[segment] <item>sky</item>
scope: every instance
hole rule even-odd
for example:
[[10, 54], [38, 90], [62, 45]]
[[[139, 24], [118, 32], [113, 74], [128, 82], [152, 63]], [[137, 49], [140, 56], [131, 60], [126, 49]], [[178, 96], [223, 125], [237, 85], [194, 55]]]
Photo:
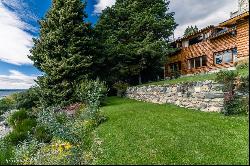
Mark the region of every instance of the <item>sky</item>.
[[[42, 73], [34, 67], [28, 57], [29, 51], [33, 45], [32, 38], [39, 36], [39, 26], [37, 21], [42, 18], [49, 9], [51, 4], [51, 0], [0, 0], [0, 89], [26, 89], [34, 85], [35, 85], [35, 79]], [[175, 37], [181, 37], [186, 27], [190, 25], [197, 25], [200, 29], [210, 25], [215, 25], [230, 18], [230, 12], [237, 11], [237, 4], [238, 0], [170, 0], [169, 12], [175, 12], [175, 20], [179, 25], [175, 31]], [[87, 4], [86, 11], [88, 15], [88, 21], [95, 24], [98, 19], [98, 15], [108, 6], [112, 6], [116, 0], [87, 0]]]

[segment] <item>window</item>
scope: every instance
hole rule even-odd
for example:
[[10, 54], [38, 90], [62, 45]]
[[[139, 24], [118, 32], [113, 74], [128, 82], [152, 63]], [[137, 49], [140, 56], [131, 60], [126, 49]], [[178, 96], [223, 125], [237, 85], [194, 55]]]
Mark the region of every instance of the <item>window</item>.
[[216, 56], [215, 54], [215, 63], [217, 64], [221, 64], [223, 59], [223, 56], [221, 54], [217, 54]]
[[200, 35], [195, 37], [189, 40], [189, 45], [193, 45], [198, 43], [202, 41], [203, 39], [203, 34]]
[[225, 51], [223, 56], [223, 60], [225, 63], [229, 63], [233, 61], [232, 52], [230, 49], [229, 51]]
[[196, 58], [195, 59], [195, 67], [201, 67], [201, 63], [200, 62], [201, 60], [200, 59], [202, 58], [198, 57]]
[[189, 45], [189, 41], [187, 39], [186, 41], [182, 41], [182, 47], [188, 47]]
[[202, 56], [202, 66], [207, 66], [207, 56]]
[[204, 66], [207, 66], [207, 56], [202, 56], [194, 58], [188, 60], [188, 69], [196, 68]]
[[181, 70], [181, 62], [175, 62], [177, 63], [173, 63], [169, 65], [170, 72], [172, 72], [176, 71]]
[[218, 53], [215, 53], [214, 57], [215, 63], [216, 64], [228, 63], [233, 62], [237, 59], [237, 50], [235, 47], [234, 49], [230, 50], [223, 51]]

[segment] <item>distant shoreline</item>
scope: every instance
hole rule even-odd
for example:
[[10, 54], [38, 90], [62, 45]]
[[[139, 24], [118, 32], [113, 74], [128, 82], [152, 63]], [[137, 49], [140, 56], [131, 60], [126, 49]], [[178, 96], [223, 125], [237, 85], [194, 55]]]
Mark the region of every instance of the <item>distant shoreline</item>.
[[19, 93], [20, 92], [26, 91], [28, 89], [0, 89], [0, 99], [2, 99], [6, 97], [15, 93]]

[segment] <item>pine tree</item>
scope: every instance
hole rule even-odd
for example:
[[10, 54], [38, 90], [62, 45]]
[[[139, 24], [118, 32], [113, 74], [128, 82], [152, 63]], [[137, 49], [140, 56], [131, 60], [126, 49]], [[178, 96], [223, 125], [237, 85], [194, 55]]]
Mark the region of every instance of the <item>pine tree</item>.
[[37, 82], [41, 90], [41, 99], [44, 105], [62, 105], [70, 103], [74, 100], [74, 83], [81, 79], [90, 73], [90, 67], [92, 63], [91, 48], [91, 26], [89, 23], [85, 23], [84, 20], [87, 16], [84, 11], [85, 5], [79, 0], [53, 0], [51, 9], [49, 10], [44, 19], [39, 22], [41, 27], [39, 39], [34, 39], [34, 46], [31, 50], [31, 55], [29, 58], [33, 61], [35, 66], [45, 74], [39, 78]]
[[100, 19], [95, 28], [95, 30], [98, 35], [102, 48], [103, 58], [102, 69], [99, 74], [112, 83], [113, 83], [119, 80], [135, 84], [141, 83], [141, 81], [145, 81], [156, 78], [159, 73], [163, 71], [162, 66], [169, 47], [167, 44], [167, 39], [172, 35], [176, 25], [173, 17], [174, 13], [168, 12], [168, 8], [169, 2], [165, 0], [117, 0], [115, 5], [104, 10], [100, 17]]
[[187, 36], [192, 34], [196, 32], [198, 32], [198, 30], [199, 30], [197, 26], [195, 24], [194, 28], [193, 26], [188, 27], [190, 26], [187, 27], [184, 33], [184, 36]]

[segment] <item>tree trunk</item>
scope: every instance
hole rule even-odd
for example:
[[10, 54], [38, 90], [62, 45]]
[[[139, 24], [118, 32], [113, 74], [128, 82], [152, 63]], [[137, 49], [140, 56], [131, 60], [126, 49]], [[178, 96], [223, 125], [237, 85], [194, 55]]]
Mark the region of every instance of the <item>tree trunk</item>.
[[140, 73], [138, 78], [139, 82], [140, 86], [142, 84], [142, 80], [141, 75]]

